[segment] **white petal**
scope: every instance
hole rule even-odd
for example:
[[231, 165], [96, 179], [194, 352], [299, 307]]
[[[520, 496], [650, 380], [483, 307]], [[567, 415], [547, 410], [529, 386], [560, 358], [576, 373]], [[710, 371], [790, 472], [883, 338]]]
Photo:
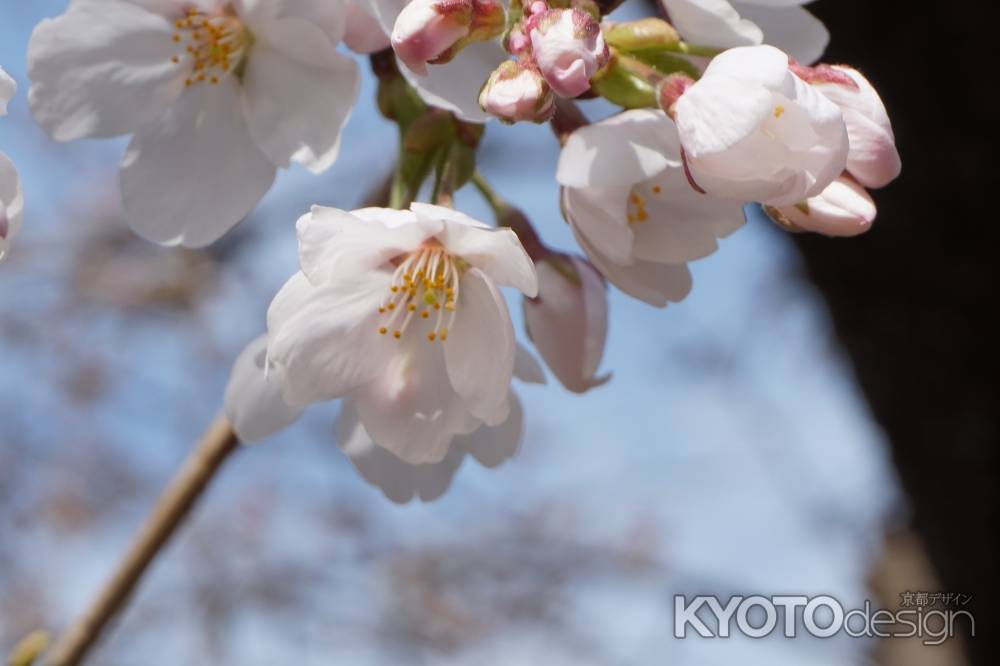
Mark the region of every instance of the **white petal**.
[[796, 6], [777, 8], [746, 6], [741, 6], [740, 10], [744, 17], [756, 23], [763, 31], [764, 41], [777, 47], [804, 64], [811, 64], [820, 59], [828, 44], [830, 37], [829, 32], [822, 22], [805, 9]]
[[465, 457], [465, 452], [460, 447], [452, 447], [441, 462], [424, 464], [407, 463], [386, 449], [376, 445], [360, 421], [354, 399], [346, 399], [342, 404], [336, 423], [336, 436], [338, 445], [348, 457], [365, 480], [382, 491], [390, 501], [402, 504], [416, 498], [427, 503], [438, 498], [447, 490], [455, 473]]
[[483, 466], [489, 468], [497, 467], [517, 454], [524, 434], [523, 409], [520, 400], [514, 392], [510, 390], [508, 397], [510, 412], [506, 420], [495, 426], [483, 426], [472, 433], [457, 437], [453, 440], [453, 448], [460, 451], [464, 449], [476, 459]]
[[681, 169], [672, 169], [643, 185], [641, 194], [649, 219], [631, 226], [635, 237], [634, 254], [637, 259], [665, 263], [683, 263], [707, 256], [717, 249], [716, 238], [731, 233], [745, 222], [742, 203], [717, 198], [697, 192], [692, 189]]
[[283, 429], [297, 420], [303, 411], [301, 407], [290, 407], [283, 400], [281, 387], [276, 375], [267, 373], [267, 336], [263, 335], [251, 342], [239, 355], [234, 365], [225, 393], [224, 407], [225, 413], [241, 442], [250, 443], [262, 440]]
[[671, 21], [686, 41], [699, 45], [723, 48], [760, 44], [763, 40], [763, 33], [753, 22], [743, 19], [730, 3], [725, 0], [660, 0], [670, 16]]
[[67, 141], [89, 136], [104, 137], [125, 134], [156, 118], [181, 95], [190, 66], [172, 63], [171, 58], [182, 51], [174, 42], [172, 18], [159, 15], [124, 0], [74, 0], [64, 15], [42, 21], [34, 30], [28, 49], [28, 75], [32, 82], [28, 99], [36, 121], [56, 140]]
[[505, 301], [490, 279], [478, 268], [471, 268], [461, 278], [455, 322], [448, 334], [448, 339], [443, 344], [448, 376], [456, 392], [461, 395], [471, 413], [491, 425], [499, 423], [507, 414], [506, 394], [510, 386], [515, 357], [515, 343], [513, 327]]
[[528, 256], [516, 234], [508, 228], [497, 229], [476, 227], [445, 220], [445, 228], [439, 238], [442, 244], [452, 254], [460, 257], [482, 271], [493, 282], [500, 285], [516, 288], [526, 295], [533, 296], [537, 294], [538, 285], [534, 264]]
[[637, 109], [623, 112], [607, 119], [578, 129], [571, 134], [561, 152], [556, 177], [561, 185], [574, 187], [603, 186], [629, 186], [650, 178], [669, 166], [681, 165], [680, 145], [675, 127], [664, 112], [646, 109]]
[[626, 266], [633, 261], [634, 234], [627, 221], [627, 201], [631, 191], [631, 187], [594, 187], [580, 188], [564, 187], [562, 194], [563, 208], [569, 222], [576, 232], [585, 236], [589, 242], [611, 260]]
[[590, 260], [608, 280], [623, 292], [656, 307], [665, 307], [668, 302], [679, 302], [689, 294], [692, 287], [691, 274], [686, 264], [665, 264], [643, 261], [637, 261], [627, 267], [610, 261], [591, 246], [585, 238], [578, 234], [574, 234], [577, 241]]
[[302, 272], [292, 277], [278, 293], [268, 310], [269, 359], [272, 365], [281, 375], [285, 401], [291, 405], [301, 405], [340, 398], [376, 377], [385, 367], [398, 348], [397, 341], [378, 333], [379, 321], [378, 307], [381, 298], [388, 290], [390, 275], [382, 272], [370, 272], [357, 276], [355, 281], [337, 281], [317, 286], [312, 285]]
[[[440, 230], [441, 224], [431, 225], [420, 222], [412, 212], [386, 209], [364, 209], [350, 213], [339, 209], [314, 206], [311, 211], [298, 220], [297, 228], [301, 269], [315, 285], [339, 277], [350, 277], [378, 267], [395, 257], [411, 251]], [[394, 225], [388, 226], [387, 221]]]
[[338, 154], [341, 132], [349, 117], [358, 94], [359, 78], [357, 66], [353, 60], [338, 53], [334, 45], [320, 29], [300, 19], [286, 18], [268, 23], [259, 36], [247, 64], [244, 80], [244, 106], [248, 127], [258, 146], [278, 166], [287, 167], [290, 161], [301, 163], [313, 173], [320, 173], [332, 165]]
[[7, 103], [15, 96], [17, 89], [17, 84], [0, 66], [0, 116], [7, 115]]
[[246, 127], [241, 109], [239, 83], [234, 77], [228, 77], [216, 85], [196, 85], [187, 90], [175, 106], [156, 121], [142, 127], [135, 135], [122, 161], [121, 184], [124, 208], [129, 225], [144, 238], [164, 245], [205, 246], [215, 241], [247, 215], [271, 186], [275, 173], [275, 166], [254, 144]]
[[306, 21], [311, 25], [320, 29], [331, 43], [338, 44], [344, 37], [346, 20], [344, 3], [340, 0], [305, 1], [299, 0], [239, 0], [233, 4], [237, 12], [254, 33], [261, 34], [267, 32], [268, 24], [274, 21], [290, 18]]
[[417, 75], [400, 62], [399, 67], [401, 72], [426, 103], [455, 113], [461, 119], [470, 122], [483, 123], [491, 117], [480, 107], [478, 100], [480, 89], [492, 72], [508, 56], [495, 40], [471, 44], [460, 51], [451, 62], [440, 65], [428, 65], [428, 72], [426, 76]]
[[704, 77], [691, 87], [680, 98], [675, 105], [677, 124], [687, 156], [692, 159], [697, 159], [704, 155], [723, 152], [749, 137], [773, 110], [774, 96], [770, 90], [755, 83], [736, 79], [726, 76]]
[[24, 203], [20, 180], [17, 172], [13, 164], [5, 154], [0, 153], [0, 261], [6, 256], [11, 242], [20, 230]]
[[470, 413], [462, 398], [452, 388], [445, 366], [443, 344], [430, 342], [417, 336], [405, 336], [396, 343], [396, 352], [385, 369], [371, 382], [357, 391], [357, 405], [361, 421], [374, 442], [410, 464], [437, 463], [444, 459], [454, 436], [472, 432], [482, 423]]

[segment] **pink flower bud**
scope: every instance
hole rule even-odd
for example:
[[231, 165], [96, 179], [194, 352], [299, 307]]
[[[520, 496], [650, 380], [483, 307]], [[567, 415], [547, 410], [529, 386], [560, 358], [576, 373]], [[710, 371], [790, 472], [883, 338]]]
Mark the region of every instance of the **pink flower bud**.
[[413, 0], [405, 6], [396, 19], [391, 36], [391, 44], [397, 56], [410, 69], [418, 74], [426, 74], [426, 63], [441, 64], [447, 62], [466, 45], [472, 42], [492, 39], [502, 32], [505, 22], [505, 9], [498, 0]]
[[528, 334], [548, 366], [564, 386], [571, 391], [581, 393], [608, 380], [610, 375], [595, 377], [603, 352], [606, 339], [608, 319], [608, 307], [605, 283], [595, 268], [583, 258], [564, 255], [553, 255], [536, 263], [539, 282], [538, 298], [524, 300], [525, 322]]
[[530, 37], [533, 54], [542, 75], [557, 95], [568, 98], [576, 97], [589, 89], [591, 77], [608, 62], [610, 55], [598, 22], [589, 14], [579, 9], [552, 9], [529, 17], [526, 31]]
[[840, 74], [844, 80], [812, 82], [825, 96], [840, 107], [847, 129], [849, 140], [849, 149], [846, 168], [862, 185], [872, 188], [879, 188], [888, 184], [898, 176], [901, 170], [901, 161], [895, 145], [894, 133], [885, 107], [877, 92], [868, 80], [858, 71], [848, 67], [836, 65], [827, 68]]
[[554, 98], [548, 85], [537, 70], [532, 66], [509, 60], [501, 64], [492, 74], [480, 92], [479, 103], [482, 109], [505, 122], [512, 123], [520, 121], [544, 122], [551, 117], [555, 109]]
[[876, 206], [866, 190], [852, 178], [846, 175], [838, 178], [825, 188], [822, 193], [799, 204], [777, 208], [767, 206], [764, 211], [779, 225], [794, 231], [808, 231], [820, 233], [829, 236], [854, 236], [869, 230], [876, 216]]

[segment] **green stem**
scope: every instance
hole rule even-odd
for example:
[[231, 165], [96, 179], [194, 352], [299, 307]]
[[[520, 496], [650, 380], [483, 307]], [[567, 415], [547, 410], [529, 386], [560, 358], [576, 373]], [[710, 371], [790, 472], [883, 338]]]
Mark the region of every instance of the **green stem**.
[[509, 207], [488, 183], [480, 173], [477, 171], [472, 174], [471, 182], [479, 192], [497, 217], [499, 219]]
[[666, 49], [666, 50], [692, 56], [704, 57], [711, 58], [722, 53], [722, 49], [692, 44], [681, 41], [673, 48]]

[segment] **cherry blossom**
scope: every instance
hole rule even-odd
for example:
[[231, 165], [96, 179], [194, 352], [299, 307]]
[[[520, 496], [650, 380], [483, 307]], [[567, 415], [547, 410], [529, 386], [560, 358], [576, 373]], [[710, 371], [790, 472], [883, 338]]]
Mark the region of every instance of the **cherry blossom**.
[[427, 63], [444, 63], [451, 59], [468, 43], [492, 39], [502, 32], [505, 21], [505, 8], [496, 0], [413, 0], [402, 8], [394, 22], [391, 35], [391, 42], [397, 56], [409, 69], [420, 75], [427, 75]]
[[371, 208], [350, 212], [318, 207], [298, 221], [301, 269], [277, 294], [268, 313], [268, 367], [279, 377], [285, 402], [292, 407], [354, 395], [361, 420], [374, 441], [409, 463], [440, 462], [453, 436], [472, 432], [482, 423], [495, 426], [508, 416], [507, 394], [515, 358], [513, 326], [497, 285], [513, 286], [531, 297], [537, 294], [536, 271], [513, 231], [490, 228], [452, 209], [415, 202], [409, 211]]
[[744, 219], [741, 203], [706, 196], [693, 190], [685, 177], [677, 128], [663, 112], [652, 110], [631, 110], [574, 131], [567, 141], [560, 156], [557, 179], [563, 187], [562, 205], [575, 237], [592, 262], [611, 283], [632, 296], [658, 307], [684, 299], [691, 289], [691, 277], [686, 263], [713, 253], [719, 240], [742, 226]]
[[[11, 241], [20, 230], [23, 207], [23, 198], [19, 176], [13, 164], [7, 156], [0, 151], [0, 262], [4, 259], [7, 254]], [[7, 115], [7, 104], [16, 93], [17, 88], [16, 82], [0, 67], [0, 117]]]
[[164, 245], [204, 246], [211, 243], [246, 216], [270, 187], [277, 168], [297, 162], [319, 174], [336, 160], [340, 134], [356, 98], [359, 82], [356, 63], [335, 50], [344, 30], [345, 17], [342, 4], [206, 0], [184, 3], [167, 0], [72, 0], [65, 14], [42, 22], [34, 31], [29, 47], [30, 106], [38, 123], [57, 141], [134, 134], [121, 163], [121, 188], [127, 221], [138, 234]]
[[714, 196], [746, 202], [755, 201], [777, 206], [797, 203], [822, 192], [847, 166], [848, 134], [840, 109], [818, 90], [791, 72], [788, 55], [770, 46], [733, 48], [714, 58], [701, 78], [686, 90], [669, 110], [674, 114], [690, 174], [697, 187]]
[[721, 48], [759, 45], [763, 43], [774, 45], [804, 63], [813, 63], [821, 57], [829, 41], [829, 34], [823, 23], [802, 7], [812, 0], [680, 0], [661, 0], [673, 24], [685, 39], [700, 45]]

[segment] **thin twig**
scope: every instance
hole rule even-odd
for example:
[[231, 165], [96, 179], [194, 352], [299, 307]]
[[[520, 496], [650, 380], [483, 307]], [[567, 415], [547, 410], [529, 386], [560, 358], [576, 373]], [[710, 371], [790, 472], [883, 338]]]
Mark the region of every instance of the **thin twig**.
[[159, 499], [112, 576], [93, 602], [59, 638], [45, 657], [45, 666], [77, 666], [99, 638], [106, 625], [123, 606], [147, 569], [191, 509], [230, 454], [237, 449], [238, 441], [229, 423], [220, 416], [208, 429]]

